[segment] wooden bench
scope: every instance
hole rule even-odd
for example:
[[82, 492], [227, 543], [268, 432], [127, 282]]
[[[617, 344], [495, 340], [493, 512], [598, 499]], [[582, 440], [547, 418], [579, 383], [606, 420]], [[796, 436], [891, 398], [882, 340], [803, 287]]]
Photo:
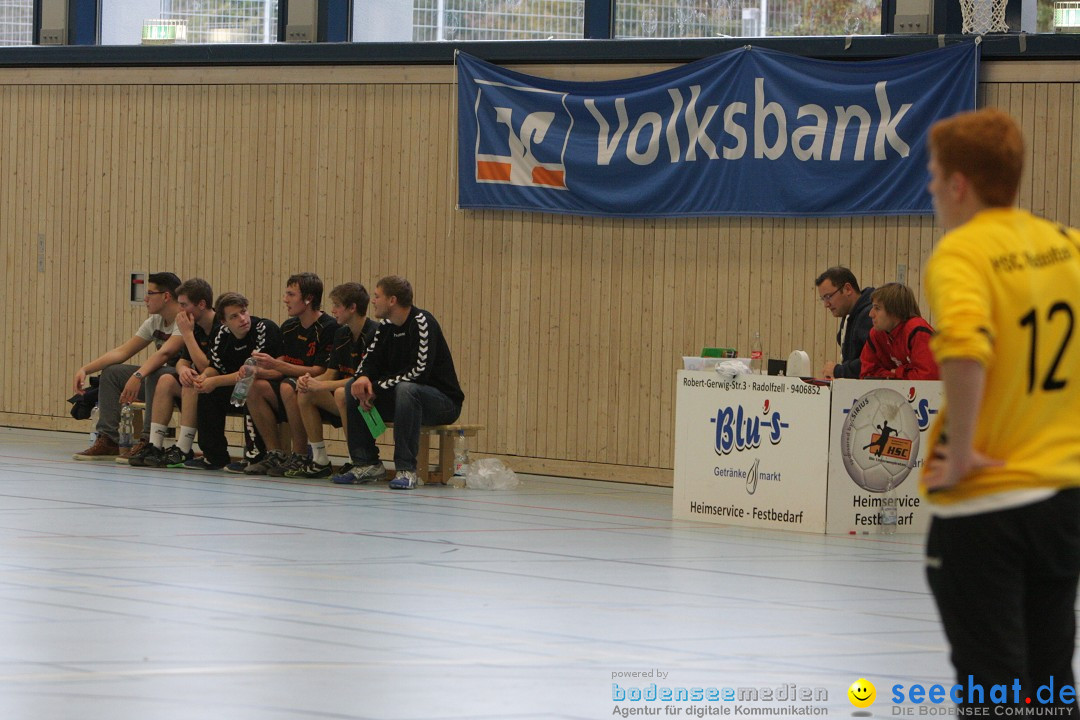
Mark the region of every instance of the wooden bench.
[[[450, 425], [421, 426], [417, 473], [420, 479], [427, 484], [445, 484], [454, 472], [455, 450], [453, 439], [461, 435], [468, 437], [476, 437], [479, 431], [484, 429], [484, 425], [474, 424], [448, 424]], [[144, 418], [145, 402], [132, 402], [134, 435], [138, 437]], [[438, 469], [432, 473], [429, 468], [430, 446], [430, 436], [439, 436], [439, 450]], [[282, 433], [288, 439], [288, 431], [286, 426]], [[393, 424], [388, 422], [387, 427], [392, 428]]]
[[[136, 444], [144, 429], [149, 430], [148, 426], [144, 425], [144, 417], [146, 405], [144, 401], [135, 401], [130, 404], [133, 411], [132, 416], [133, 434]], [[174, 413], [179, 413], [179, 406], [174, 404]], [[172, 437], [173, 428], [169, 428], [169, 437]]]
[[141, 435], [144, 421], [145, 402], [139, 401], [131, 402], [133, 423], [133, 439], [137, 441]]
[[[448, 424], [450, 425], [421, 426], [417, 471], [418, 477], [426, 484], [446, 483], [454, 472], [455, 448], [453, 439], [461, 435], [468, 437], [475, 437], [485, 426], [477, 424]], [[439, 437], [439, 457], [437, 470], [433, 472], [429, 470], [430, 439], [433, 435]], [[393, 423], [387, 423], [387, 428], [393, 428]]]

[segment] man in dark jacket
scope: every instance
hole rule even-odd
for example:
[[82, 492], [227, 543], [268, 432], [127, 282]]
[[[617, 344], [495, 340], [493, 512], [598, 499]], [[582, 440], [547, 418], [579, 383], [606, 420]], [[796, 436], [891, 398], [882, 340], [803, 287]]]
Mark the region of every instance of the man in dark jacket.
[[824, 378], [859, 378], [861, 367], [860, 357], [872, 327], [870, 316], [872, 287], [860, 290], [857, 280], [851, 270], [845, 267], [832, 267], [822, 273], [815, 282], [820, 299], [833, 316], [842, 319], [837, 335], [837, 342], [841, 349], [841, 363], [826, 363], [822, 372]]
[[421, 425], [451, 424], [458, 418], [464, 400], [448, 345], [435, 318], [428, 312], [413, 306], [413, 291], [410, 283], [398, 275], [380, 279], [371, 298], [373, 315], [381, 320], [374, 337], [352, 380], [346, 386], [347, 440], [353, 467], [332, 479], [339, 484], [374, 482], [385, 474], [376, 444], [361, 413], [375, 407], [384, 420], [394, 422], [395, 463], [396, 474], [390, 484], [392, 489], [412, 489], [419, 485], [416, 471]]

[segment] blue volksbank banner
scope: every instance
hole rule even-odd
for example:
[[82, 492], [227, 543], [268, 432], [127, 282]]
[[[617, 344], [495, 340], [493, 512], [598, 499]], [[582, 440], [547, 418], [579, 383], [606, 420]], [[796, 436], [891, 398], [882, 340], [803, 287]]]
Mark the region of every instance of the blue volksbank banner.
[[557, 213], [635, 217], [735, 215], [812, 216], [923, 214], [933, 212], [927, 186], [927, 134], [934, 121], [975, 107], [978, 56], [975, 42], [896, 59], [862, 62], [820, 61], [757, 48], [740, 49], [672, 70], [633, 79], [602, 82], [568, 82], [544, 79], [509, 71], [465, 54], [458, 54], [459, 207], [531, 210]]

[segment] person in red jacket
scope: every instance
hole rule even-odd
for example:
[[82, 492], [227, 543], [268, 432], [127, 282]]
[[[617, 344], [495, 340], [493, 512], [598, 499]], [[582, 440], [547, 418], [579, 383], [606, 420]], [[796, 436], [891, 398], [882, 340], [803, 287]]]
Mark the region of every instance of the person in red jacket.
[[919, 380], [940, 380], [939, 369], [928, 344], [934, 330], [921, 316], [917, 301], [911, 289], [900, 283], [886, 283], [872, 293], [870, 315], [873, 326], [861, 354], [860, 378], [873, 378]]

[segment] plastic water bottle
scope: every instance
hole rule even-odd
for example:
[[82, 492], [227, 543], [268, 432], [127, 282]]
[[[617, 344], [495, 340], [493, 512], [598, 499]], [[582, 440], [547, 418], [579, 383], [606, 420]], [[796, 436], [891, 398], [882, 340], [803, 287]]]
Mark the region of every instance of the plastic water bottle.
[[750, 365], [751, 373], [756, 374], [762, 374], [763, 354], [760, 333], [755, 331], [751, 346], [750, 358], [751, 362]]
[[249, 357], [245, 362], [244, 366], [247, 368], [245, 376], [234, 385], [234, 389], [231, 396], [230, 401], [233, 406], [240, 407], [244, 406], [251, 386], [255, 378], [256, 362], [254, 358]]
[[462, 488], [466, 486], [466, 467], [469, 461], [466, 436], [463, 430], [459, 430], [454, 440], [454, 449], [455, 453], [454, 466], [454, 475], [449, 479], [447, 484], [453, 487]]
[[898, 522], [898, 513], [896, 491], [891, 479], [883, 496], [880, 516], [881, 520], [880, 531], [883, 534], [895, 534]]
[[95, 405], [91, 411], [90, 418], [89, 418], [92, 424], [92, 429], [90, 433], [90, 444], [92, 445], [96, 442], [98, 435], [97, 426], [100, 416], [100, 410], [98, 405]]
[[130, 451], [133, 444], [133, 411], [131, 404], [127, 403], [122, 406], [118, 430], [118, 444], [121, 451]]

